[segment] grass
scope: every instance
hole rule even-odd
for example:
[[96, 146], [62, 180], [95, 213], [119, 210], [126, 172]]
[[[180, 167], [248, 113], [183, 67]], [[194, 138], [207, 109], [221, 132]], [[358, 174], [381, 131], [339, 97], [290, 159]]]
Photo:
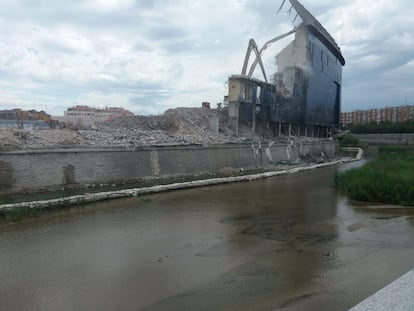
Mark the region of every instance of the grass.
[[380, 203], [395, 204], [409, 206], [414, 205], [414, 149], [406, 147], [383, 147], [379, 149], [378, 157], [361, 167], [344, 172], [338, 173], [335, 178], [336, 187], [342, 190], [353, 200]]
[[353, 133], [347, 133], [347, 134], [340, 139], [339, 138], [339, 143], [340, 147], [355, 147], [359, 146], [359, 142], [358, 138], [353, 135], [351, 134]]

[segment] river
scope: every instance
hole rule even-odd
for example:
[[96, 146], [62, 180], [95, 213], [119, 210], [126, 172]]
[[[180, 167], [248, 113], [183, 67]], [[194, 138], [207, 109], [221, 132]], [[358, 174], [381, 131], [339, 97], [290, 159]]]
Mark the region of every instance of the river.
[[410, 210], [370, 210], [350, 205], [345, 197], [332, 188], [336, 166], [317, 170], [245, 183], [238, 183], [193, 189], [104, 202], [47, 214], [17, 223], [0, 224], [0, 310], [261, 310], [346, 310], [414, 267], [414, 212]]

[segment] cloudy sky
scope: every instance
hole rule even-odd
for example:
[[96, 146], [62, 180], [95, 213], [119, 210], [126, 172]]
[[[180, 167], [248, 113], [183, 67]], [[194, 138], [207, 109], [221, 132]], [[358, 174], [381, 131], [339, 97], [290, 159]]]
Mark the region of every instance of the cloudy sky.
[[[65, 1], [45, 0], [0, 0], [0, 109], [22, 108], [44, 110], [54, 115], [62, 115], [65, 109], [73, 105], [88, 105], [97, 107], [121, 106], [139, 114], [158, 114], [171, 107], [184, 106], [200, 106], [202, 101], [221, 102], [227, 91], [226, 81], [229, 75], [240, 73], [249, 38], [254, 38], [260, 46], [270, 39], [292, 29], [292, 18], [287, 13], [288, 5], [276, 16], [281, 0], [80, 0]], [[315, 15], [336, 40], [347, 62], [344, 68], [342, 107], [343, 111], [414, 103], [414, 2], [410, 0], [301, 0], [302, 4]], [[264, 56], [267, 75], [275, 72], [274, 55], [294, 38], [289, 37], [268, 48]], [[259, 70], [254, 74], [261, 79]]]

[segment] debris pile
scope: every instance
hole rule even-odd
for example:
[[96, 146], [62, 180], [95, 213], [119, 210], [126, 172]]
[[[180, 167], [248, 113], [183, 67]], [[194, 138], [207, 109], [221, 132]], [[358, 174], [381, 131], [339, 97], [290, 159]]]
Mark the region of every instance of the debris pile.
[[[137, 146], [160, 145], [187, 145], [192, 144], [209, 145], [255, 141], [287, 141], [286, 137], [275, 137], [268, 129], [256, 129], [256, 134], [247, 126], [239, 125], [239, 135], [235, 135], [233, 131], [228, 127], [227, 114], [224, 110], [196, 108], [176, 108], [167, 110], [164, 114], [156, 116], [134, 116], [117, 118], [98, 125], [93, 129], [85, 130], [63, 129], [34, 130], [6, 129], [0, 129], [0, 150], [11, 150], [29, 148], [92, 146], [107, 146], [126, 145]], [[209, 128], [209, 119], [219, 117], [218, 133]]]

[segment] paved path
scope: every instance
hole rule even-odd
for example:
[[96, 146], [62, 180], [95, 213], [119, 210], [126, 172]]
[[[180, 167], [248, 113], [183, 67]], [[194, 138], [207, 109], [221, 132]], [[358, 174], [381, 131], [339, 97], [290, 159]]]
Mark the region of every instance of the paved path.
[[414, 310], [414, 269], [413, 269], [388, 285], [349, 310], [350, 311], [374, 310], [377, 311], [389, 310], [398, 311]]

